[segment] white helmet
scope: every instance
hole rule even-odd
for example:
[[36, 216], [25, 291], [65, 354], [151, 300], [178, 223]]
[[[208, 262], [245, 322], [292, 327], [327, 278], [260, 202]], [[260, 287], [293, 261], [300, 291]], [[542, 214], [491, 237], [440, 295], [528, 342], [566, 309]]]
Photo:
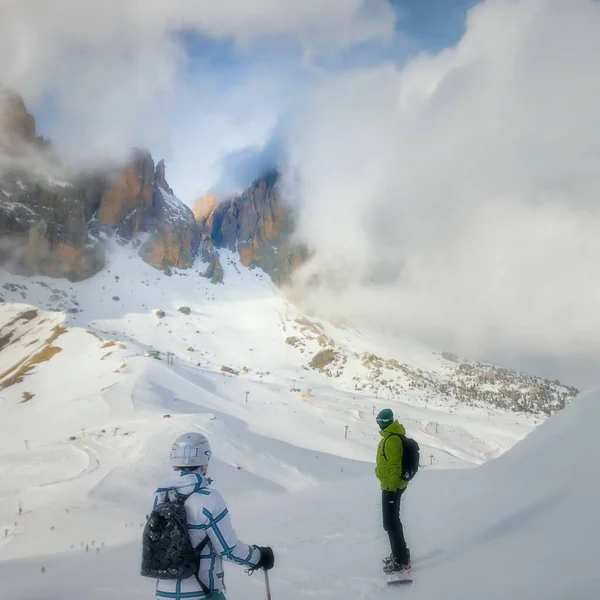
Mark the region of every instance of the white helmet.
[[179, 436], [172, 445], [170, 456], [171, 465], [176, 470], [189, 467], [198, 468], [205, 475], [208, 468], [212, 453], [208, 439], [202, 434], [195, 432], [191, 432]]

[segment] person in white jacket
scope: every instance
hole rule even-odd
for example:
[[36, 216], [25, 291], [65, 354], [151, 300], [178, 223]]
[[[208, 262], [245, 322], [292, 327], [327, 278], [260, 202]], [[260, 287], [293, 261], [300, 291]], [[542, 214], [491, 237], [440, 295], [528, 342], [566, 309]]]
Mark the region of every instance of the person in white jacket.
[[201, 553], [197, 579], [194, 575], [186, 579], [157, 581], [156, 600], [200, 600], [209, 597], [213, 600], [225, 600], [225, 592], [223, 561], [228, 560], [253, 571], [261, 568], [267, 570], [274, 566], [274, 556], [271, 548], [251, 546], [239, 540], [232, 526], [231, 519], [223, 497], [218, 491], [210, 487], [211, 480], [206, 477], [211, 455], [210, 444], [204, 435], [195, 432], [185, 434], [177, 438], [172, 447], [170, 457], [171, 465], [175, 471], [155, 492], [154, 507], [165, 501], [167, 493], [174, 488], [182, 496], [190, 495], [184, 504], [187, 519], [188, 533], [193, 546], [198, 547], [208, 535], [208, 541]]

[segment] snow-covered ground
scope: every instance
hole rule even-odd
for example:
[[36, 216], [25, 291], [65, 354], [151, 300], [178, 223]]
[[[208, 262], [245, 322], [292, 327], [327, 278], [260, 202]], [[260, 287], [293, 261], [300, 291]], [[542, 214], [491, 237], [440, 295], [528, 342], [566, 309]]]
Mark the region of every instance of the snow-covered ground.
[[[214, 286], [193, 270], [166, 277], [136, 258], [133, 247], [113, 251], [108, 269], [91, 279], [77, 284], [41, 278], [24, 279], [0, 272], [0, 407], [0, 593], [19, 600], [78, 598], [152, 598], [152, 583], [138, 576], [141, 529], [154, 489], [168, 469], [168, 451], [173, 438], [187, 430], [200, 430], [210, 438], [215, 458], [211, 475], [229, 503], [239, 535], [250, 543], [273, 544], [278, 560], [272, 579], [273, 598], [372, 598], [401, 593], [424, 598], [595, 598], [600, 592], [600, 584], [592, 565], [599, 524], [593, 509], [600, 497], [592, 473], [597, 454], [592, 445], [597, 408], [593, 397], [582, 398], [538, 429], [539, 417], [465, 406], [406, 383], [404, 394], [386, 393], [362, 385], [374, 372], [361, 357], [368, 354], [396, 359], [414, 369], [443, 374], [452, 368], [440, 355], [409, 341], [370, 340], [366, 334], [308, 321], [288, 304], [261, 271], [243, 269], [233, 255], [222, 259], [227, 284]], [[379, 564], [387, 549], [379, 517], [379, 495], [372, 469], [378, 434], [372, 413], [390, 405], [421, 446], [422, 471], [407, 493], [403, 509], [414, 560], [414, 582], [409, 590], [385, 590]], [[226, 574], [230, 599], [263, 597], [262, 581], [230, 565]], [[345, 351], [346, 365], [329, 374], [308, 367], [311, 357], [323, 347], [322, 335]], [[160, 360], [143, 355], [152, 349], [160, 352]], [[535, 429], [534, 433], [510, 452], [506, 451]], [[289, 343], [290, 336], [300, 337], [302, 344]]]

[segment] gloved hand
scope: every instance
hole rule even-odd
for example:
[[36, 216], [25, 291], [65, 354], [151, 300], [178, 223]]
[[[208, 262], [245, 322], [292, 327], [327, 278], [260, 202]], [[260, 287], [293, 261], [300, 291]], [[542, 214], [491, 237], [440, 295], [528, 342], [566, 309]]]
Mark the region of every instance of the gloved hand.
[[274, 565], [274, 555], [273, 550], [269, 547], [265, 547], [253, 546], [260, 551], [260, 558], [258, 563], [254, 568], [254, 570], [261, 569], [261, 568], [266, 571], [272, 569]]

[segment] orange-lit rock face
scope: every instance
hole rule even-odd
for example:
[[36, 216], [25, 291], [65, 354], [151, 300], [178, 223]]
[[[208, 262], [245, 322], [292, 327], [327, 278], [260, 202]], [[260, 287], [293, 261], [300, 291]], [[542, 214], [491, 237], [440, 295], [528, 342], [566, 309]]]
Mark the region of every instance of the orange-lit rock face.
[[204, 222], [212, 215], [218, 204], [217, 198], [213, 195], [208, 195], [196, 200], [193, 205], [192, 210], [195, 218], [198, 223]]
[[64, 244], [58, 244], [54, 249], [54, 253], [56, 258], [56, 262], [61, 265], [66, 269], [72, 272], [80, 279], [84, 279], [87, 274], [86, 274], [83, 262], [83, 248]]
[[169, 267], [188, 268], [192, 266], [190, 258], [192, 257], [193, 231], [189, 230], [180, 235], [176, 232], [166, 232], [157, 234], [156, 239], [152, 240], [146, 247], [143, 256], [144, 261], [158, 269], [164, 269]]
[[36, 126], [34, 117], [28, 111], [22, 98], [18, 95], [6, 89], [0, 87], [0, 148], [11, 153], [19, 153], [23, 144], [36, 141]]
[[166, 181], [164, 170], [164, 164], [161, 160], [155, 178], [154, 191], [152, 203], [152, 214], [155, 220], [155, 229], [151, 238], [145, 242], [140, 251], [142, 258], [148, 263], [156, 268], [167, 270], [171, 268], [188, 268], [192, 267], [200, 241], [200, 229], [196, 223], [193, 212], [182, 202], [174, 196]]
[[272, 241], [279, 235], [280, 227], [283, 222], [286, 215], [285, 213], [285, 209], [282, 205], [278, 205], [273, 212], [266, 215], [264, 219], [264, 234], [267, 241]]
[[153, 244], [144, 249], [142, 257], [145, 262], [157, 269], [162, 269], [167, 266], [165, 262], [167, 251], [163, 240], [155, 240]]
[[104, 225], [116, 227], [128, 219], [128, 226], [125, 233], [130, 237], [137, 234], [141, 229], [146, 212], [151, 208], [152, 204], [154, 177], [154, 163], [150, 155], [146, 154], [136, 158], [132, 164], [122, 171], [114, 182], [103, 194], [98, 211], [98, 220]]
[[46, 237], [47, 229], [45, 222], [41, 222], [29, 231], [26, 259], [28, 272], [55, 278], [67, 278], [72, 281], [77, 281], [85, 279], [93, 275], [104, 267], [104, 250], [98, 246], [91, 248], [84, 246], [65, 243], [52, 244]]
[[58, 267], [55, 273], [49, 276], [58, 277], [67, 277], [71, 280], [79, 281], [87, 278], [98, 272], [104, 265], [104, 260], [99, 261], [93, 260], [88, 255], [85, 248], [72, 246], [67, 244], [60, 244], [54, 249], [55, 261]]
[[244, 267], [248, 267], [255, 262], [256, 253], [259, 246], [258, 241], [255, 237], [251, 242], [239, 242], [238, 249], [240, 257], [240, 261]]
[[246, 267], [254, 265], [263, 269], [278, 283], [286, 283], [290, 279], [293, 268], [302, 263], [306, 249], [290, 246], [289, 235], [293, 228], [293, 218], [283, 203], [277, 187], [278, 175], [274, 170], [255, 181], [247, 190], [220, 203], [215, 202], [214, 197], [207, 197], [198, 201], [194, 208], [195, 217], [205, 236], [209, 236], [217, 246], [238, 251], [241, 263]]

